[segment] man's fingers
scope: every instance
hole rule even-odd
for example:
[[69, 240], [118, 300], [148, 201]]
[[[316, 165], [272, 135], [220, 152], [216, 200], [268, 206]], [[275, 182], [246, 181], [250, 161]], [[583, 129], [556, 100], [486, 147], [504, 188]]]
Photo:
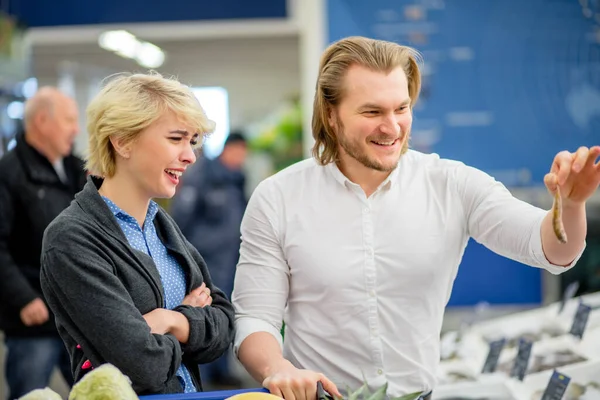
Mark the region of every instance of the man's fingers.
[[320, 381], [322, 382], [324, 390], [325, 390], [332, 395], [334, 395], [338, 397], [342, 397], [342, 396], [337, 387], [334, 383], [322, 374], [321, 373]]
[[46, 322], [49, 318], [49, 313], [47, 308], [46, 308], [44, 304], [41, 310], [41, 316], [42, 320], [41, 323], [42, 323]]
[[291, 386], [296, 400], [316, 400], [317, 385], [313, 377], [305, 376], [298, 376], [293, 378], [291, 382]]
[[287, 400], [296, 400], [296, 398], [292, 389], [289, 384], [285, 384], [279, 387], [283, 395], [283, 398]]
[[593, 163], [593, 167], [596, 174], [597, 178], [600, 178], [600, 160], [596, 161], [600, 155], [600, 146], [594, 146], [590, 151], [590, 157], [589, 157], [588, 161]]
[[282, 377], [269, 378], [265, 386], [272, 394], [282, 397], [286, 400], [316, 400], [317, 386], [314, 377], [304, 376], [286, 376]]
[[567, 159], [572, 159], [573, 155], [568, 151], [560, 151], [555, 157], [552, 163], [550, 171], [552, 173], [558, 173], [560, 167], [563, 163], [563, 160], [569, 158]]
[[266, 385], [266, 387], [269, 391], [272, 394], [283, 398], [284, 396], [282, 392], [278, 386], [274, 384], [270, 384]]
[[42, 305], [43, 306], [39, 306], [29, 307], [21, 313], [21, 318], [24, 325], [29, 326], [40, 325], [47, 321], [49, 317], [48, 311], [46, 307]]
[[43, 314], [43, 310], [34, 310], [33, 312], [29, 313], [28, 317], [28, 321], [29, 325], [27, 326], [39, 325], [45, 322], [44, 316]]
[[551, 193], [555, 193], [557, 188], [557, 178], [555, 174], [553, 173], [549, 173], [544, 176], [544, 183], [548, 189]]
[[311, 386], [306, 385], [304, 388], [304, 397], [308, 400], [315, 400], [317, 396], [316, 397], [317, 392], [316, 383], [312, 389], [311, 390]]
[[324, 390], [334, 397], [342, 397], [335, 384], [322, 374], [307, 370], [290, 370], [274, 374], [263, 381], [263, 386], [269, 390], [273, 394], [282, 397], [287, 400], [317, 400], [317, 390], [318, 382], [321, 381]]
[[555, 159], [556, 171], [550, 171], [556, 173], [558, 180], [558, 185], [563, 185], [566, 181], [570, 174], [573, 163], [574, 156], [570, 152], [564, 151], [558, 154]]
[[25, 326], [31, 326], [32, 324], [32, 323], [31, 319], [27, 313], [24, 313], [22, 316], [22, 320]]
[[573, 158], [572, 165], [572, 171], [576, 173], [579, 173], [584, 167], [587, 164], [590, 151], [587, 147], [580, 147], [576, 152]]
[[[318, 387], [319, 381], [315, 382], [313, 381], [315, 380], [311, 379], [307, 381], [306, 381], [305, 385], [306, 393], [306, 398], [310, 400], [316, 400], [318, 396]], [[317, 379], [318, 379], [321, 374], [317, 374]], [[326, 390], [323, 386], [323, 390], [325, 390], [326, 392]]]
[[594, 146], [589, 149], [589, 151], [588, 158], [587, 158], [585, 167], [586, 166], [587, 167], [600, 165], [600, 161], [599, 160], [597, 164], [596, 161], [600, 155], [600, 146]]

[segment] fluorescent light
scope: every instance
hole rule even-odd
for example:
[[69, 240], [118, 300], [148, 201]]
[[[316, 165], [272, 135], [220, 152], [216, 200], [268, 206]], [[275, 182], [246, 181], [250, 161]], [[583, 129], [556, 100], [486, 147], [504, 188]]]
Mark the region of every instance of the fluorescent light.
[[131, 58], [135, 55], [138, 44], [138, 41], [135, 36], [128, 32], [123, 30], [118, 30], [116, 31], [108, 31], [101, 34], [98, 42], [100, 47], [106, 50], [114, 52], [126, 58]]
[[124, 30], [116, 30], [104, 32], [99, 36], [98, 41], [99, 46], [105, 50], [113, 52], [122, 57], [135, 60], [140, 65], [146, 68], [158, 68], [164, 63], [165, 55], [163, 51], [157, 46], [151, 43], [138, 40], [134, 35]]
[[10, 103], [9, 103], [6, 109], [7, 115], [10, 119], [22, 119], [23, 117], [24, 110], [24, 106], [23, 102], [18, 101], [14, 101]]
[[32, 77], [24, 81], [22, 88], [22, 93], [25, 98], [29, 98], [33, 96], [37, 91], [38, 87], [38, 82], [36, 78]]
[[165, 58], [165, 54], [159, 47], [147, 42], [141, 42], [138, 47], [135, 57], [136, 61], [142, 66], [148, 68], [157, 68], [161, 66], [164, 62]]

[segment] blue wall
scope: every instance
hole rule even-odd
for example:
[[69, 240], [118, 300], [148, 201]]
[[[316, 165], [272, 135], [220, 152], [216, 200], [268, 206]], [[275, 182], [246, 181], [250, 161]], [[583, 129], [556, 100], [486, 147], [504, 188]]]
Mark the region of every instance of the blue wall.
[[[556, 153], [564, 149], [575, 151], [579, 146], [600, 144], [600, 33], [594, 33], [600, 26], [591, 18], [584, 17], [584, 12], [577, 0], [416, 0], [411, 1], [377, 0], [327, 0], [329, 42], [351, 35], [360, 35], [389, 40], [415, 47], [424, 55], [424, 75], [423, 96], [415, 111], [412, 143], [414, 148], [427, 152], [435, 152], [446, 158], [457, 159], [488, 172], [508, 186], [540, 185]], [[484, 300], [494, 303], [539, 303], [541, 299], [541, 272], [500, 257], [472, 241], [468, 247], [456, 281], [450, 305], [468, 305]], [[589, 13], [600, 15], [600, 0], [591, 0]]]
[[87, 1], [67, 0], [10, 0], [9, 5], [11, 14], [16, 15], [26, 26], [35, 27], [70, 25], [151, 22], [161, 22], [191, 20], [272, 18], [283, 18], [287, 17], [286, 0], [262, 0], [258, 1], [238, 0], [172, 0], [168, 1], [150, 0], [91, 0]]

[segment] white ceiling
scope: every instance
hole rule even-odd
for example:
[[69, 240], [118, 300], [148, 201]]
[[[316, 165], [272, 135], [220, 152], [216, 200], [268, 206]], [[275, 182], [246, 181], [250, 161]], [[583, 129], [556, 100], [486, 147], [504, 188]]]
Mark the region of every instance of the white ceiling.
[[[213, 65], [217, 68], [227, 69], [232, 67], [239, 68], [245, 65], [251, 69], [263, 68], [275, 71], [283, 69], [299, 71], [298, 36], [281, 37], [243, 38], [161, 41], [152, 41], [166, 52], [166, 60], [163, 66], [157, 69], [161, 73], [177, 75], [193, 76], [195, 70], [206, 70], [206, 65]], [[80, 74], [106, 75], [118, 71], [141, 71], [145, 70], [132, 60], [126, 59], [102, 49], [95, 43], [86, 43], [82, 44], [37, 44], [32, 47], [32, 73], [40, 79], [54, 79], [58, 76], [62, 63], [69, 62], [78, 65]]]

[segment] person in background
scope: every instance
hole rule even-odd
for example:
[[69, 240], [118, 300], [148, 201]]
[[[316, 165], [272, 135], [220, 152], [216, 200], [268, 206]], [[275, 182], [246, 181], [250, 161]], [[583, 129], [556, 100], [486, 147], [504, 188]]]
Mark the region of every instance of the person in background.
[[0, 159], [0, 329], [4, 331], [7, 354], [5, 367], [10, 399], [18, 398], [29, 391], [47, 386], [54, 368], [58, 366], [67, 383], [71, 385], [73, 381], [67, 352], [57, 333], [53, 315], [49, 311], [40, 287], [40, 260], [43, 232], [51, 221], [70, 204], [75, 194], [83, 188], [86, 178], [83, 161], [72, 154], [73, 143], [78, 131], [78, 109], [74, 100], [53, 87], [43, 87], [26, 102], [24, 114], [24, 132], [17, 135], [15, 147]]
[[[216, 158], [211, 160], [204, 157], [192, 168], [183, 180], [181, 189], [174, 199], [171, 214], [180, 227], [183, 233], [205, 258], [215, 284], [223, 290], [227, 296], [231, 296], [240, 246], [240, 226], [247, 202], [245, 194], [245, 175], [242, 168], [247, 156], [247, 142], [242, 132], [234, 131], [227, 136], [222, 153]], [[230, 355], [227, 353], [218, 360], [201, 368], [206, 381], [214, 385], [226, 387], [238, 387], [242, 382], [232, 373], [228, 360]]]
[[[464, 251], [470, 237], [502, 256], [558, 275], [576, 265], [586, 245], [586, 203], [600, 185], [600, 146], [578, 148], [575, 152], [561, 151], [551, 160], [544, 181], [550, 194], [562, 193], [562, 219], [568, 241], [560, 240], [553, 226], [553, 211], [540, 209], [515, 198], [501, 183], [482, 171], [453, 160], [409, 149], [413, 112], [420, 90], [419, 55], [414, 49], [391, 42], [351, 36], [334, 43], [324, 51], [319, 68], [313, 114], [314, 157], [295, 164], [261, 182], [251, 196], [241, 227], [242, 243], [232, 299], [236, 312], [236, 335], [234, 347], [240, 360], [251, 375], [273, 393], [289, 400], [315, 399], [317, 381], [333, 396], [346, 387], [356, 390], [366, 381], [372, 391], [387, 384], [389, 397], [420, 393], [422, 399], [435, 398], [436, 372], [440, 358], [439, 338], [445, 309]], [[285, 321], [285, 338], [279, 331]]]
[[233, 307], [225, 295], [213, 282], [203, 257], [185, 238], [174, 221], [153, 199], [173, 198], [182, 175], [197, 160], [194, 151], [204, 135], [214, 129], [214, 122], [208, 119], [191, 90], [176, 80], [153, 74], [121, 74], [111, 78], [89, 105], [87, 112], [89, 148], [86, 162], [90, 175], [84, 188], [75, 198], [74, 202], [52, 222], [45, 232], [42, 251], [41, 287], [56, 318], [59, 332], [70, 354], [76, 382], [95, 367], [107, 363], [114, 365], [132, 381], [132, 386], [138, 395], [197, 392], [203, 390], [198, 365], [216, 360], [229, 348], [233, 337]]

